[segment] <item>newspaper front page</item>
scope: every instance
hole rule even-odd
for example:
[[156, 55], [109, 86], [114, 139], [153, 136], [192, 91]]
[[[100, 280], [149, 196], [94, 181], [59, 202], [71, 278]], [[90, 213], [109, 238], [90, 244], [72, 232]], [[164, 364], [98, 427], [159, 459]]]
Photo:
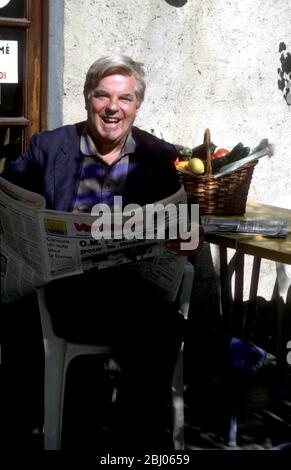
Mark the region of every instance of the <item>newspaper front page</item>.
[[[154, 280], [166, 294], [171, 295], [177, 291], [183, 271], [184, 260], [174, 259], [174, 255], [164, 248], [164, 240], [150, 239], [145, 237], [126, 239], [122, 236], [115, 238], [93, 238], [95, 217], [89, 214], [77, 213], [70, 213], [45, 209], [45, 199], [40, 195], [18, 187], [0, 177], [0, 223], [1, 245], [1, 302], [10, 302], [19, 298], [54, 279], [81, 273], [91, 269], [101, 269], [126, 263], [133, 262], [138, 271], [143, 271], [145, 275]], [[185, 203], [186, 199], [185, 191], [182, 187], [177, 193], [161, 202], [165, 205], [171, 202], [175, 204]], [[118, 219], [124, 225], [129, 218], [129, 214], [122, 213]], [[178, 222], [169, 218], [166, 222], [170, 225]], [[139, 262], [147, 259], [153, 261], [146, 264]], [[141, 223], [141, 235], [144, 235], [144, 227]]]

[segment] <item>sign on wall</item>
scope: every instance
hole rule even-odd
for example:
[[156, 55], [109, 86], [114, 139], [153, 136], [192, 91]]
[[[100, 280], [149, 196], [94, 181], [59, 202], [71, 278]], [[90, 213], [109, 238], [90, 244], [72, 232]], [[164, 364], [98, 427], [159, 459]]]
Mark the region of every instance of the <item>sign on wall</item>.
[[0, 40], [0, 83], [18, 83], [18, 41], [10, 41]]
[[2, 8], [7, 5], [10, 1], [11, 0], [0, 0], [0, 8]]

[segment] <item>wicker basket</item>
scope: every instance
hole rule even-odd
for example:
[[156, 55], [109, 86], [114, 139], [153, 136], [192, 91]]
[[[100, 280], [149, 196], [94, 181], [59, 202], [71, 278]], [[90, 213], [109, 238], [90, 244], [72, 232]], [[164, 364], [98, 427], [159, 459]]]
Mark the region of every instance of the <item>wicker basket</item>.
[[204, 142], [206, 146], [206, 169], [204, 175], [192, 175], [187, 172], [178, 169], [181, 180], [185, 188], [191, 203], [199, 204], [199, 208], [200, 214], [227, 215], [241, 215], [245, 213], [248, 192], [252, 177], [253, 171], [257, 161], [246, 164], [229, 174], [215, 179], [212, 175], [211, 158], [209, 145], [210, 143], [210, 131], [206, 128], [204, 136]]

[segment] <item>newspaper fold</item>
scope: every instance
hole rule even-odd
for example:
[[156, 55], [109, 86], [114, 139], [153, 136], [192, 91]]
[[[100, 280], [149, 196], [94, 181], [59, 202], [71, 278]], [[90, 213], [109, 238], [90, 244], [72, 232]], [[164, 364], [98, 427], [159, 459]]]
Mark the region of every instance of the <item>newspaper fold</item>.
[[258, 234], [263, 236], [272, 237], [284, 238], [287, 234], [287, 221], [279, 219], [277, 220], [254, 220], [226, 219], [220, 218], [222, 219], [202, 217], [202, 225], [206, 234], [211, 233], [222, 233], [245, 234]]

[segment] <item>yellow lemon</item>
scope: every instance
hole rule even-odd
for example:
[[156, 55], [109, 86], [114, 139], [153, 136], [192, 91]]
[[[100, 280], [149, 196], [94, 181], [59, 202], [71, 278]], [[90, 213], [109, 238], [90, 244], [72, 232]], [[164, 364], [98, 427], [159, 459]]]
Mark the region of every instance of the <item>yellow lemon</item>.
[[179, 169], [180, 168], [186, 169], [188, 166], [189, 161], [187, 160], [182, 160], [184, 161], [179, 161], [179, 162], [176, 167]]
[[203, 174], [205, 171], [204, 164], [202, 160], [198, 158], [194, 157], [195, 158], [191, 158], [188, 164], [188, 166], [187, 168], [194, 174]]

